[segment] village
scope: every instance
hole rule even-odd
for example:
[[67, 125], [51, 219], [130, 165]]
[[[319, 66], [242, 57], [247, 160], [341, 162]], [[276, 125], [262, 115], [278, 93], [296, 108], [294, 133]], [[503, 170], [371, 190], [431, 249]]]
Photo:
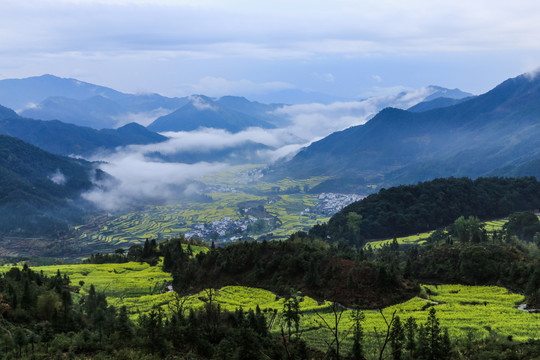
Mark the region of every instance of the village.
[[[186, 233], [187, 238], [196, 237], [210, 241], [211, 240], [223, 242], [229, 242], [241, 239], [251, 238], [256, 235], [260, 235], [266, 232], [270, 231], [279, 226], [281, 222], [278, 218], [265, 216], [254, 216], [248, 213], [248, 208], [241, 212], [246, 217], [239, 219], [234, 219], [228, 216], [210, 223], [199, 224], [195, 224], [190, 232]], [[356, 194], [328, 193], [321, 193], [318, 197], [318, 203], [313, 207], [309, 207], [300, 212], [300, 216], [304, 216], [312, 218], [316, 216], [328, 217], [338, 212], [346, 206], [365, 197], [364, 195]], [[262, 214], [266, 213], [263, 208]]]

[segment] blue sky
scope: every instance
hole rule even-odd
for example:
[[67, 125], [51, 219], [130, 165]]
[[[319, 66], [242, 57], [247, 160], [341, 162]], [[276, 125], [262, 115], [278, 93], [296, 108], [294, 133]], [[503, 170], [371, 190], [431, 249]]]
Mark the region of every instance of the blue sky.
[[538, 68], [540, 64], [540, 2], [533, 0], [502, 1], [498, 0], [443, 1], [337, 0], [329, 1], [155, 0], [3, 0], [0, 15], [0, 78], [18, 78], [49, 73], [107, 86], [126, 92], [157, 92], [171, 97], [199, 93], [215, 96], [228, 94], [254, 97], [281, 90], [300, 89], [353, 98], [394, 91], [402, 87], [417, 88], [433, 84], [478, 93], [485, 92], [507, 78]]

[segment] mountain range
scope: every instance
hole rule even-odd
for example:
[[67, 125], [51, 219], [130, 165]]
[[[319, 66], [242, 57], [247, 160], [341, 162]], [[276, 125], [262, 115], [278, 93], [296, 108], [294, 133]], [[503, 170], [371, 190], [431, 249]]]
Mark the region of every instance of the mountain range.
[[0, 134], [16, 137], [50, 152], [63, 155], [74, 155], [87, 156], [103, 150], [112, 150], [119, 146], [123, 146], [131, 144], [147, 144], [165, 141], [167, 137], [151, 132], [139, 124], [131, 123], [117, 129], [107, 129], [97, 130], [92, 128], [74, 125], [55, 120], [48, 121], [31, 119], [19, 116], [12, 109], [0, 106]]
[[414, 183], [439, 177], [456, 176], [476, 177], [493, 174], [508, 176], [514, 173], [539, 176], [540, 170], [534, 166], [540, 157], [540, 78], [522, 75], [508, 80], [486, 93], [449, 106], [435, 107], [426, 111], [410, 111], [386, 108], [365, 124], [334, 133], [302, 150], [292, 159], [271, 169], [270, 173], [299, 177], [328, 176], [336, 178], [353, 176], [364, 181], [389, 185]]
[[92, 84], [74, 79], [64, 79], [49, 74], [21, 79], [10, 79], [0, 80], [0, 104], [16, 110], [22, 116], [42, 120], [57, 120], [98, 129], [103, 128], [114, 128], [136, 119], [148, 123], [157, 117], [170, 112], [187, 103], [187, 98], [170, 98], [155, 94], [127, 94], [105, 87]]
[[158, 118], [148, 126], [148, 129], [156, 132], [175, 131], [192, 131], [201, 128], [208, 128], [223, 129], [235, 133], [246, 129], [250, 127], [274, 128], [278, 125], [283, 125], [284, 119], [274, 116], [272, 112], [282, 105], [270, 105], [249, 101], [245, 98], [228, 96], [217, 99], [213, 99], [202, 95], [195, 95], [190, 98], [188, 103], [171, 113]]

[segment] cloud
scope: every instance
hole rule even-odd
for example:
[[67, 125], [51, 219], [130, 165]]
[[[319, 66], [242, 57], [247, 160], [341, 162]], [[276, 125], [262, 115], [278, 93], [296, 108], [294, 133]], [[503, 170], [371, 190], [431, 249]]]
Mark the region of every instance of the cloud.
[[381, 76], [377, 75], [372, 75], [372, 78], [378, 83], [384, 82], [383, 81], [383, 80]]
[[191, 96], [190, 99], [192, 104], [197, 110], [202, 111], [208, 110], [212, 111], [216, 111], [218, 109], [217, 108], [199, 96]]
[[479, 0], [472, 3], [444, 3], [415, 0], [400, 4], [390, 0], [367, 2], [337, 1], [331, 5], [320, 2], [277, 5], [273, 2], [258, 2], [256, 7], [246, 1], [223, 2], [217, 1], [174, 1], [120, 0], [110, 1], [76, 0], [68, 1], [38, 0], [4, 0], [1, 19], [8, 30], [18, 23], [32, 24], [0, 39], [1, 48], [35, 49], [39, 52], [68, 50], [72, 51], [145, 50], [204, 52], [218, 57], [245, 54], [258, 57], [263, 53], [286, 57], [316, 57], [322, 54], [336, 53], [359, 54], [365, 51], [390, 52], [402, 51], [467, 50], [474, 48], [509, 49], [539, 47], [535, 36], [540, 30], [537, 17], [540, 7], [535, 0], [522, 0], [519, 7], [502, 0]]
[[[332, 133], [354, 125], [363, 124], [384, 107], [390, 106], [407, 108], [421, 101], [434, 90], [427, 88], [416, 90], [399, 88], [393, 89], [394, 93], [369, 98], [361, 101], [337, 102], [328, 105], [315, 103], [309, 104], [284, 106], [275, 110], [275, 115], [287, 118], [290, 125], [281, 128], [273, 129], [250, 128], [234, 134], [222, 129], [209, 129], [203, 128], [189, 132], [163, 132], [169, 139], [161, 143], [145, 145], [132, 145], [118, 149], [113, 153], [97, 154], [89, 160], [102, 161], [100, 168], [115, 178], [98, 184], [96, 188], [85, 194], [84, 198], [107, 210], [115, 210], [141, 202], [174, 202], [193, 191], [194, 181], [201, 177], [226, 169], [231, 165], [227, 161], [240, 161], [242, 146], [255, 143], [266, 145], [271, 148], [255, 150], [254, 157], [270, 163], [292, 157], [302, 148]], [[154, 154], [161, 154], [166, 157], [184, 153], [195, 154], [207, 154], [209, 159], [226, 148], [239, 153], [219, 162], [199, 162], [191, 164], [163, 162]], [[203, 101], [198, 105], [203, 107], [207, 104]], [[381, 94], [391, 90], [381, 89]]]
[[181, 199], [186, 196], [192, 187], [188, 187], [195, 179], [226, 169], [229, 165], [216, 163], [198, 163], [194, 164], [166, 163], [148, 160], [141, 153], [130, 151], [120, 151], [104, 159], [108, 162], [100, 165], [102, 170], [114, 177], [97, 183], [93, 189], [83, 194], [83, 198], [93, 203], [99, 208], [110, 211], [117, 210], [139, 203], [172, 203]]
[[540, 74], [540, 67], [539, 67], [534, 70], [527, 72], [524, 74], [526, 78], [530, 80], [531, 81], [535, 80]]
[[[139, 203], [171, 203], [183, 198], [193, 190], [193, 182], [199, 178], [228, 168], [230, 164], [223, 162], [199, 162], [192, 164], [164, 162], [151, 155], [158, 153], [165, 155], [172, 155], [184, 152], [208, 154], [229, 148], [234, 148], [250, 142], [256, 142], [270, 146], [277, 146], [282, 145], [287, 136], [276, 131], [272, 132], [259, 128], [253, 128], [242, 132], [233, 134], [221, 129], [200, 129], [190, 132], [168, 132], [162, 133], [170, 138], [166, 141], [158, 144], [142, 145], [132, 145], [117, 149], [112, 153], [99, 153], [88, 159], [94, 161], [100, 161], [100, 169], [111, 175], [115, 179], [109, 179], [96, 183], [96, 187], [83, 195], [83, 198], [108, 211], [122, 209], [128, 206]], [[285, 155], [295, 147], [292, 147], [258, 152], [256, 155], [271, 161]], [[294, 139], [289, 136], [289, 140]]]
[[335, 81], [335, 77], [334, 75], [330, 73], [326, 73], [320, 74], [316, 72], [315, 71], [314, 76], [326, 82], [330, 82], [330, 83]]
[[[304, 2], [264, 1], [260, 2], [203, 0], [199, 1], [175, 0], [3, 0], [0, 15], [0, 77], [22, 77], [50, 73], [66, 77], [75, 77], [130, 92], [142, 87], [165, 94], [186, 96], [195, 93], [205, 93], [211, 96], [236, 95], [244, 96], [294, 87], [341, 96], [357, 92], [362, 80], [374, 73], [385, 78], [385, 82], [404, 83], [411, 86], [447, 81], [461, 87], [465, 83], [485, 89], [488, 76], [509, 76], [523, 70], [524, 56], [537, 62], [540, 46], [536, 34], [540, 33], [540, 3], [532, 0], [520, 0], [519, 5], [503, 0], [464, 2], [434, 2], [416, 0], [401, 2], [387, 0], [364, 2], [347, 0]], [[483, 81], [471, 80], [471, 74], [483, 74]], [[316, 80], [314, 73], [320, 74], [324, 81]]]
[[160, 143], [148, 145], [134, 145], [129, 147], [130, 150], [144, 153], [145, 154], [157, 152], [166, 155], [189, 151], [192, 152], [205, 153], [226, 148], [238, 146], [249, 141], [260, 143], [270, 146], [280, 145], [281, 141], [277, 136], [266, 130], [261, 128], [254, 128], [233, 134], [223, 129], [201, 128], [197, 130], [189, 132], [162, 132], [163, 135], [169, 137], [167, 141]]
[[364, 100], [343, 102], [335, 102], [327, 105], [318, 103], [283, 106], [274, 112], [278, 115], [288, 117], [292, 124], [286, 130], [305, 141], [311, 141], [328, 135], [333, 132], [342, 130], [351, 126], [360, 125], [366, 122], [377, 113], [384, 108], [389, 106], [406, 109], [416, 104], [432, 93], [433, 89], [427, 88], [417, 89], [408, 89], [401, 87], [393, 88], [377, 88], [377, 96], [372, 96]]
[[67, 180], [64, 174], [58, 169], [55, 172], [49, 176], [49, 179], [54, 183], [58, 185], [65, 185], [65, 184]]
[[306, 143], [300, 144], [293, 144], [285, 145], [276, 149], [272, 150], [261, 150], [257, 152], [260, 157], [268, 159], [268, 163], [273, 163], [279, 160], [288, 160], [290, 159], [303, 148], [309, 145], [311, 141]]

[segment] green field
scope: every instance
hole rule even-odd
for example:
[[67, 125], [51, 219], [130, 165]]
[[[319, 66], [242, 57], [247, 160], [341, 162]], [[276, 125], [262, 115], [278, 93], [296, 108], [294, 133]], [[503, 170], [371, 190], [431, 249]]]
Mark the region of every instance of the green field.
[[[425, 243], [426, 241], [433, 232], [434, 231], [422, 233], [419, 234], [403, 237], [396, 237], [397, 242], [401, 245], [405, 244], [412, 245], [416, 244], [419, 245]], [[365, 247], [370, 247], [374, 249], [382, 247], [382, 246], [391, 244], [393, 241], [393, 239], [383, 239], [385, 240], [371, 241], [365, 244]]]
[[[416, 297], [408, 301], [384, 309], [384, 314], [389, 317], [395, 311], [403, 321], [410, 316], [423, 323], [427, 318], [430, 305], [434, 306], [442, 326], [447, 327], [451, 335], [462, 337], [472, 334], [483, 336], [492, 331], [506, 336], [511, 335], [515, 340], [524, 341], [530, 338], [540, 338], [540, 314], [527, 313], [515, 307], [525, 299], [522, 295], [509, 293], [505, 288], [490, 286], [436, 285], [424, 285], [430, 295], [426, 295], [422, 298]], [[93, 283], [97, 291], [105, 293], [110, 304], [116, 306], [126, 305], [133, 319], [141, 314], [160, 307], [165, 313], [169, 313], [175, 302], [175, 294], [171, 292], [163, 292], [164, 286], [172, 280], [170, 274], [162, 272], [160, 266], [152, 267], [145, 263], [126, 263], [96, 265], [86, 264], [37, 267], [32, 269], [53, 276], [58, 270], [70, 276], [72, 285], [79, 286], [79, 281], [85, 281], [78, 296], [85, 294]], [[279, 310], [272, 331], [278, 333], [282, 325], [281, 315], [284, 299], [266, 290], [236, 286], [227, 286], [217, 291], [216, 300], [222, 309], [233, 310], [240, 308], [246, 310], [255, 309], [257, 305], [266, 313], [269, 322], [273, 316], [273, 309]], [[316, 314], [316, 311], [331, 323], [332, 314], [329, 302], [320, 303], [308, 297], [301, 297], [300, 308], [303, 315], [301, 319], [302, 334], [310, 346], [324, 349], [325, 345], [324, 341], [329, 335]], [[384, 330], [384, 321], [378, 311], [366, 309], [364, 326], [367, 347], [372, 348], [376, 342], [374, 328], [380, 333]], [[203, 300], [207, 295], [204, 291], [187, 298], [186, 307], [198, 308], [204, 304]], [[346, 310], [340, 328], [345, 331], [351, 327], [350, 310]], [[347, 338], [345, 347], [351, 346], [353, 340]], [[0, 271], [7, 271], [10, 267], [4, 266]]]
[[[324, 177], [297, 181], [285, 179], [272, 183], [264, 182], [242, 183], [242, 174], [249, 170], [257, 169], [257, 166], [242, 166], [225, 171], [211, 177], [199, 179], [213, 191], [203, 194], [212, 199], [207, 202], [187, 201], [165, 206], [149, 206], [141, 211], [134, 211], [121, 214], [110, 214], [95, 218], [92, 222], [76, 227], [78, 242], [89, 245], [105, 245], [113, 247], [126, 246], [143, 242], [147, 238], [165, 238], [177, 236], [181, 233], [189, 233], [198, 225], [210, 224], [228, 217], [232, 220], [245, 220], [248, 216], [241, 213], [239, 205], [246, 202], [255, 202], [260, 205], [272, 216], [278, 219], [277, 224], [267, 231], [277, 237], [284, 238], [297, 231], [307, 230], [316, 224], [328, 221], [328, 217], [303, 212], [308, 208], [312, 208], [318, 201], [317, 195], [298, 192], [287, 194], [279, 193], [287, 189], [296, 188], [313, 187], [325, 179]], [[246, 234], [257, 236], [261, 234]]]
[[[419, 245], [424, 244], [429, 237], [434, 231], [425, 232], [417, 234], [404, 237], [396, 237], [398, 244], [403, 245], [405, 244], [410, 245]], [[496, 220], [488, 221], [484, 222], [485, 228], [488, 232], [498, 231], [502, 231], [503, 225], [509, 220], [505, 219]], [[373, 249], [382, 247], [384, 245], [388, 245], [392, 243], [393, 239], [385, 239], [384, 240], [372, 241], [368, 242], [365, 246], [371, 246]]]

